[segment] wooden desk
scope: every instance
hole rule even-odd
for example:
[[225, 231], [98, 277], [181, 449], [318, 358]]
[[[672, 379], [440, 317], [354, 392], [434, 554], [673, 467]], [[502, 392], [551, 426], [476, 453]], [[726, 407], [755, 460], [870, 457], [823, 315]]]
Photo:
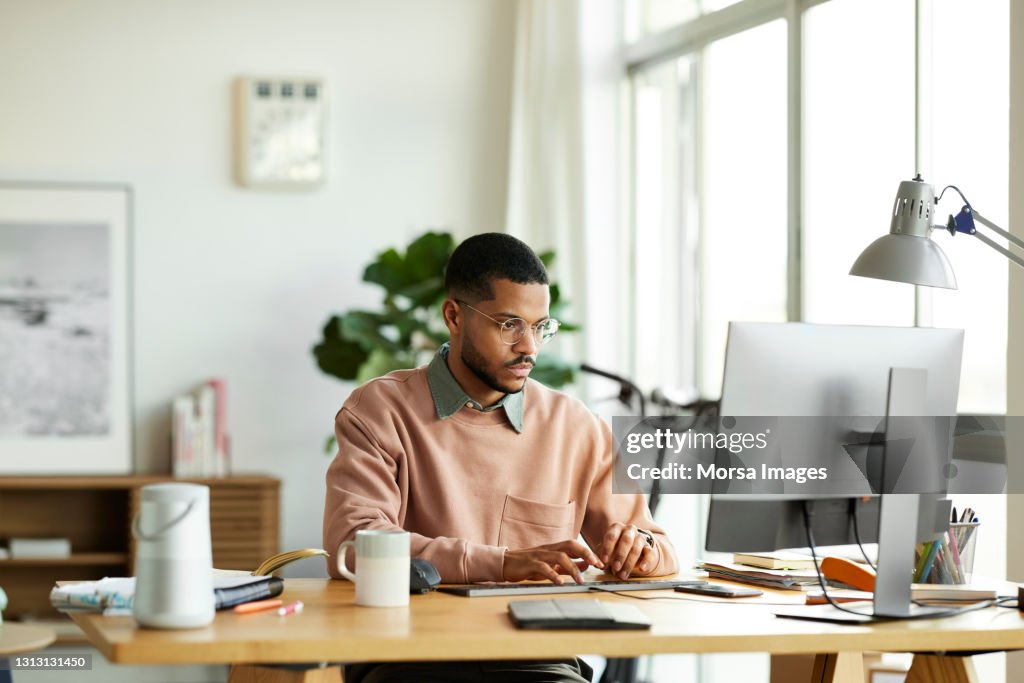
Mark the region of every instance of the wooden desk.
[[[466, 598], [437, 593], [412, 597], [410, 608], [372, 608], [355, 606], [352, 583], [317, 579], [287, 579], [283, 599], [304, 601], [304, 612], [283, 618], [270, 611], [246, 615], [221, 612], [210, 627], [192, 630], [166, 631], [137, 629], [131, 618], [76, 614], [72, 616], [90, 640], [111, 662], [129, 664], [232, 664], [566, 658], [580, 653], [624, 657], [662, 653], [766, 652], [773, 654], [820, 654], [814, 680], [863, 683], [862, 651], [917, 652], [1024, 649], [1024, 618], [1015, 610], [993, 608], [946, 619], [847, 626], [775, 618], [770, 605], [711, 599], [642, 601], [608, 594], [600, 599], [626, 601], [648, 613], [655, 625], [648, 631], [534, 631], [514, 629], [506, 613], [507, 597]], [[907, 681], [945, 680], [971, 681], [969, 661], [959, 657], [917, 657], [914, 675], [931, 674]], [[267, 679], [256, 677], [251, 666], [234, 666], [231, 681], [278, 680], [339, 680], [335, 678], [276, 677]], [[787, 597], [774, 593], [755, 600], [778, 602]], [[946, 675], [956, 674], [959, 678], [935, 678], [936, 666]], [[683, 597], [668, 591], [643, 594]], [[593, 594], [574, 594], [565, 598], [594, 598]], [[545, 599], [553, 596], [526, 596], [517, 599]], [[802, 600], [801, 593], [787, 599]]]

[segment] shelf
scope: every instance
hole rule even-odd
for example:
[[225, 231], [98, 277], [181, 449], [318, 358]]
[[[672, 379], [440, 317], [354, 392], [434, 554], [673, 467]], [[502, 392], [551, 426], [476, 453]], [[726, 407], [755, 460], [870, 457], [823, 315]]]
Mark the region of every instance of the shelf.
[[0, 559], [0, 567], [60, 566], [115, 565], [127, 565], [129, 555], [125, 552], [96, 552], [94, 553], [75, 553], [67, 557], [51, 557], [13, 558]]
[[10, 601], [4, 616], [41, 619], [58, 617], [48, 598], [55, 580], [97, 580], [105, 576], [127, 576], [132, 573], [136, 543], [131, 534], [132, 520], [140, 514], [142, 487], [154, 483], [195, 482], [209, 486], [211, 538], [214, 566], [251, 569], [278, 551], [280, 480], [260, 475], [235, 476], [223, 479], [175, 479], [160, 475], [124, 476], [38, 476], [20, 477], [0, 476], [0, 538], [67, 538], [74, 552], [68, 557], [0, 558], [0, 582]]

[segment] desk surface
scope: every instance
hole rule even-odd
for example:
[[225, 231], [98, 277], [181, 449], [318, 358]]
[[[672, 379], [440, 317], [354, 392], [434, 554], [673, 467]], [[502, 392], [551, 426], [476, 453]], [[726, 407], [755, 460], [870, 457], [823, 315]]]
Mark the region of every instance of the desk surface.
[[[660, 653], [758, 652], [777, 654], [864, 651], [926, 651], [1024, 648], [1024, 618], [1015, 610], [992, 608], [945, 619], [848, 626], [776, 618], [770, 605], [681, 595], [667, 591], [642, 593], [646, 596], [669, 596], [687, 599], [642, 601], [610, 594], [599, 599], [629, 602], [649, 615], [655, 624], [650, 631], [535, 631], [515, 629], [507, 615], [507, 597], [467, 598], [438, 593], [412, 596], [409, 608], [368, 608], [354, 605], [354, 586], [348, 582], [318, 579], [287, 579], [283, 599], [304, 601], [304, 612], [281, 618], [271, 611], [244, 615], [221, 611], [212, 625], [198, 630], [139, 630], [130, 616], [109, 617], [79, 613], [72, 616], [90, 640], [111, 662], [144, 664], [405, 661], [473, 659], [550, 658], [592, 654], [621, 657]], [[760, 601], [802, 601], [802, 594], [767, 593]], [[557, 597], [588, 600], [594, 594], [577, 594]], [[526, 596], [517, 599], [546, 599], [553, 596]]]
[[28, 625], [5, 622], [0, 624], [0, 656], [30, 652], [43, 649], [55, 641], [56, 635], [52, 629], [33, 625]]

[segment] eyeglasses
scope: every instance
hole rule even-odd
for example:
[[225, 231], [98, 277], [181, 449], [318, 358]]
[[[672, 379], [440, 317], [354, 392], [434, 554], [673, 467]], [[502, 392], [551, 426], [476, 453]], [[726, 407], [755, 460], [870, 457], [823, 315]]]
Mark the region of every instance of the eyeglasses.
[[545, 344], [557, 334], [560, 324], [558, 320], [553, 318], [548, 318], [531, 326], [524, 320], [520, 318], [511, 318], [504, 321], [500, 321], [461, 300], [456, 300], [456, 302], [480, 314], [498, 324], [502, 342], [508, 345], [513, 345], [519, 342], [524, 336], [528, 328], [533, 330], [535, 338], [539, 344]]

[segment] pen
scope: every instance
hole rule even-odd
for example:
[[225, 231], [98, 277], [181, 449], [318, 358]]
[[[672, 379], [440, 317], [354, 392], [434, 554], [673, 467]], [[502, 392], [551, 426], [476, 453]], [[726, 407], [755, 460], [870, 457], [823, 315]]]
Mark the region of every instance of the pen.
[[279, 607], [283, 604], [283, 600], [277, 599], [271, 599], [269, 600], [265, 600], [250, 602], [235, 606], [233, 609], [236, 613], [242, 613], [242, 614], [255, 612]]
[[295, 601], [294, 603], [281, 607], [277, 610], [277, 614], [283, 617], [295, 613], [302, 612], [304, 604], [300, 601]]

